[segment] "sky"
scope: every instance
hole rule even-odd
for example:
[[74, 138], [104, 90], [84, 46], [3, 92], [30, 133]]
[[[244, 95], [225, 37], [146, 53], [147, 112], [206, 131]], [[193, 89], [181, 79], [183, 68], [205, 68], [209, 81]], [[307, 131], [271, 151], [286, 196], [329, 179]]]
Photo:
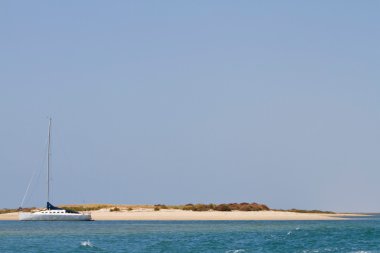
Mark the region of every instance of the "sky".
[[280, 209], [294, 208], [345, 211], [379, 212], [380, 172], [380, 70], [380, 1], [85, 1], [5, 1], [0, 3], [0, 208], [19, 207], [31, 177], [35, 174], [23, 206], [44, 206], [46, 201], [46, 151], [48, 116], [53, 117], [52, 138], [52, 204], [78, 203], [157, 204], [256, 202]]

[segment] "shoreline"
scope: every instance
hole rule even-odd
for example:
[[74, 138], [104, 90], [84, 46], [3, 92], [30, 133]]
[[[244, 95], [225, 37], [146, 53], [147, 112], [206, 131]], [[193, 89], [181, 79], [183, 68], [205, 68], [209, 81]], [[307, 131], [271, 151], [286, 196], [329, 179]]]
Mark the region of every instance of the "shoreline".
[[[227, 212], [219, 211], [195, 211], [172, 209], [163, 209], [155, 212], [153, 209], [142, 208], [129, 211], [126, 210], [110, 212], [108, 208], [84, 213], [91, 213], [93, 220], [98, 221], [106, 221], [129, 220], [133, 221], [144, 220], [155, 221], [153, 220], [162, 221], [192, 221], [201, 220], [220, 221], [239, 220], [243, 221], [254, 220], [265, 220], [272, 221], [281, 220], [285, 221], [298, 220], [345, 220], [357, 217], [364, 217], [369, 216], [364, 214], [348, 213], [337, 213], [333, 214], [319, 213], [300, 213], [284, 211], [231, 211]], [[0, 221], [10, 220], [8, 221], [18, 220], [18, 212], [14, 212], [12, 213], [0, 214]]]

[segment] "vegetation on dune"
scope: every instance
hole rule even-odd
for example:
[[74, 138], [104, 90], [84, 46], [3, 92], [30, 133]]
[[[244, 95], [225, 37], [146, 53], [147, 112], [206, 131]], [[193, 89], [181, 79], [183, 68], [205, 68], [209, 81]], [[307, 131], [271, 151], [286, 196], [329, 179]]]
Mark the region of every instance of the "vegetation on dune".
[[0, 209], [0, 214], [4, 214], [8, 213], [17, 212], [17, 209]]
[[293, 208], [291, 209], [270, 209], [273, 211], [291, 212], [300, 213], [304, 213], [321, 214], [337, 214], [334, 212], [330, 211], [314, 210], [309, 210], [297, 209]]
[[267, 205], [255, 203], [251, 203], [243, 202], [244, 203], [240, 203], [216, 204], [188, 204], [181, 206], [169, 206], [169, 208], [196, 211], [208, 211], [212, 210], [217, 211], [271, 211], [269, 210], [278, 211], [294, 212], [301, 213], [315, 213], [330, 214], [334, 214], [336, 213], [330, 211], [312, 210], [291, 209], [287, 210], [270, 209]]
[[289, 212], [304, 213], [315, 213], [330, 214], [335, 214], [335, 212], [329, 211], [313, 210], [308, 210], [296, 209], [292, 208], [294, 209], [285, 210]]
[[204, 211], [215, 210], [216, 205], [212, 204], [187, 204], [180, 209], [184, 210], [199, 211]]
[[239, 204], [237, 203], [229, 204], [229, 207], [232, 209], [230, 210], [248, 211], [266, 211], [270, 210], [269, 207], [263, 204], [253, 203], [246, 203], [244, 202]]
[[111, 207], [110, 212], [116, 212], [120, 211], [120, 208], [116, 207], [112, 208]]
[[229, 204], [219, 204], [221, 205], [217, 205], [214, 210], [219, 211], [232, 211], [232, 210]]
[[97, 205], [73, 205], [61, 206], [59, 207], [67, 210], [80, 211], [93, 211], [102, 209], [111, 207], [110, 205], [101, 204]]
[[34, 209], [36, 208], [34, 207], [30, 207], [32, 208], [27, 208], [11, 209], [6, 208], [4, 209], [0, 209], [0, 214], [4, 214], [9, 213], [18, 212], [22, 211], [20, 212], [29, 212]]
[[153, 206], [156, 208], [157, 206], [157, 208], [162, 209], [167, 209], [169, 208], [165, 205], [161, 204], [157, 204]]
[[244, 203], [239, 203], [219, 204], [187, 204], [181, 208], [182, 210], [201, 211], [208, 211], [212, 210], [217, 211], [231, 211], [235, 210], [242, 211], [257, 211], [270, 210], [266, 205], [255, 203], [248, 203], [242, 202]]
[[[242, 202], [243, 203], [211, 204], [194, 204], [190, 203], [185, 205], [170, 205], [168, 206], [163, 204], [149, 205], [121, 205], [99, 204], [68, 205], [64, 205], [59, 207], [67, 210], [80, 211], [94, 211], [102, 209], [109, 209], [110, 212], [116, 212], [124, 210], [131, 211], [135, 209], [148, 209], [156, 211], [160, 211], [162, 209], [173, 209], [193, 211], [201, 212], [204, 211], [221, 211], [225, 212], [232, 211], [278, 211], [293, 212], [297, 213], [336, 214], [330, 211], [313, 210], [291, 209], [287, 210], [279, 209], [271, 209], [267, 206], [263, 204]], [[0, 214], [3, 214], [21, 211], [29, 212], [37, 208], [34, 207], [30, 208], [14, 209], [0, 209]]]
[[[335, 213], [330, 211], [313, 210], [291, 209], [287, 210], [281, 209], [271, 209], [266, 205], [253, 202], [253, 203], [242, 202], [242, 203], [204, 204], [194, 204], [190, 203], [185, 205], [166, 205], [162, 204], [150, 205], [121, 205], [99, 204], [70, 205], [60, 206], [62, 208], [77, 211], [93, 211], [102, 209], [109, 208], [114, 211], [126, 210], [131, 211], [137, 208], [152, 209], [156, 211], [163, 209], [174, 209], [196, 211], [270, 211], [268, 210], [277, 211], [281, 211], [301, 213], [312, 213], [331, 214]], [[15, 212], [19, 210], [16, 209], [4, 209], [0, 210], [0, 214], [3, 213]]]

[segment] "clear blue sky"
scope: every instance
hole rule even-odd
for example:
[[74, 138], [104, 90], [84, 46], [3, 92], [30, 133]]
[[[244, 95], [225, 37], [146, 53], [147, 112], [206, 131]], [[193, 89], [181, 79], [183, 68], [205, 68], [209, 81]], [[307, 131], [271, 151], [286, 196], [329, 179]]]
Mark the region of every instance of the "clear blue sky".
[[[36, 169], [42, 168], [47, 131], [47, 115], [53, 116], [53, 203], [158, 203], [173, 204], [257, 201], [275, 208], [298, 208], [343, 211], [380, 211], [380, 95], [380, 3], [375, 1], [71, 1], [0, 1], [0, 207], [18, 207], [30, 178]], [[43, 191], [45, 175], [41, 174], [27, 205], [44, 205], [45, 197]]]

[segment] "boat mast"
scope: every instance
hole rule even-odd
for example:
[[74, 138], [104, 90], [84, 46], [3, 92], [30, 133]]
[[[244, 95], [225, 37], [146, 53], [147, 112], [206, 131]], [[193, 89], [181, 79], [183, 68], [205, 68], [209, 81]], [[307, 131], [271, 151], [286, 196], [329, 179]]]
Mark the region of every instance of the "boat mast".
[[49, 119], [48, 137], [48, 147], [47, 164], [47, 201], [49, 204], [50, 200], [50, 167], [51, 145], [51, 123], [52, 119], [50, 117]]

